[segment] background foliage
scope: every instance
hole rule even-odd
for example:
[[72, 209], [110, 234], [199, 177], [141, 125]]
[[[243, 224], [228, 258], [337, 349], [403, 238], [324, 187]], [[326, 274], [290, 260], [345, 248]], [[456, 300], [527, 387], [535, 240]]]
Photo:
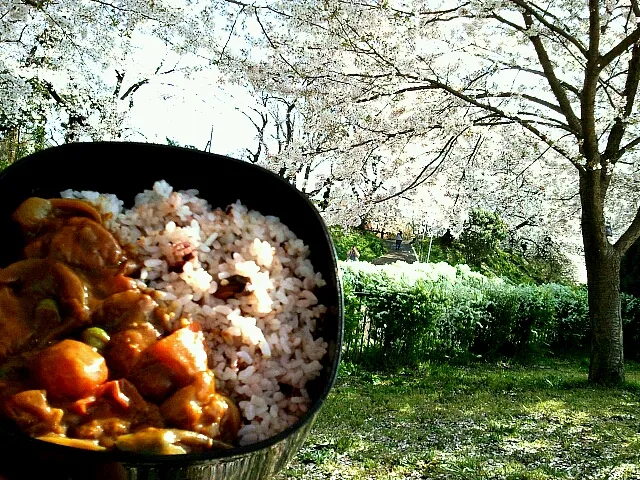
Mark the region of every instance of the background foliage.
[[336, 251], [337, 255], [340, 260], [346, 260], [348, 252], [354, 244], [360, 253], [359, 261], [370, 261], [381, 256], [386, 250], [384, 242], [373, 233], [353, 228], [345, 228], [338, 226], [333, 226], [329, 228]]
[[623, 257], [621, 263], [620, 276], [621, 274], [621, 291], [622, 291], [635, 296], [640, 296], [640, 242], [635, 242], [629, 249]]
[[517, 231], [509, 232], [506, 225], [497, 214], [479, 209], [473, 209], [458, 239], [447, 233], [432, 240], [429, 254], [429, 238], [415, 240], [414, 247], [421, 261], [427, 261], [427, 255], [431, 263], [445, 262], [451, 265], [466, 264], [473, 270], [489, 277], [500, 277], [513, 283], [542, 284], [549, 283], [572, 284], [576, 269], [569, 260], [554, 243], [549, 236], [538, 243], [526, 242], [518, 236]]

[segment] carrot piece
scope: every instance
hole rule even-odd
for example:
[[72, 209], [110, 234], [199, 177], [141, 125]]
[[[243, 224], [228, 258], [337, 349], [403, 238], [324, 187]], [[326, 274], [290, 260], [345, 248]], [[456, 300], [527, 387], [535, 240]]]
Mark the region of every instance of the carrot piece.
[[179, 385], [183, 386], [191, 383], [197, 372], [207, 371], [207, 355], [204, 344], [204, 338], [201, 332], [197, 332], [190, 326], [178, 330], [166, 337], [158, 341], [147, 349], [148, 355], [158, 362], [166, 366], [174, 375]]

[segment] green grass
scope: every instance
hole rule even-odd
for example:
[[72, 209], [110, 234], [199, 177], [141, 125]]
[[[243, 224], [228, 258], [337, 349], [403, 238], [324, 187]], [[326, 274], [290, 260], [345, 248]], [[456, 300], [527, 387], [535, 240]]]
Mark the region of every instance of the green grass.
[[308, 440], [288, 466], [275, 478], [318, 479], [456, 479], [473, 480], [498, 479], [517, 480], [570, 479], [640, 479], [640, 364], [627, 365], [627, 383], [620, 389], [606, 389], [587, 386], [585, 362], [565, 362], [527, 367], [503, 364], [460, 367], [429, 365], [392, 374], [364, 372], [355, 368], [343, 368], [336, 386], [323, 408]]

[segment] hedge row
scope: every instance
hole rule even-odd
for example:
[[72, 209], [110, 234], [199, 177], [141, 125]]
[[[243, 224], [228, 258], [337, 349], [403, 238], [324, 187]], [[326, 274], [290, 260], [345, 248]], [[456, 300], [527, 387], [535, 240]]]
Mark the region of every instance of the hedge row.
[[[491, 279], [472, 272], [464, 265], [453, 267], [447, 264], [399, 264], [376, 266], [362, 262], [342, 262], [341, 267], [345, 296], [345, 344], [344, 359], [364, 363], [404, 365], [427, 360], [467, 360], [472, 357], [492, 358], [506, 356], [559, 354], [569, 352], [587, 352], [590, 339], [586, 288], [549, 284], [539, 286], [510, 284], [499, 279]], [[622, 305], [625, 339], [625, 354], [627, 358], [640, 358], [640, 299], [623, 294]]]

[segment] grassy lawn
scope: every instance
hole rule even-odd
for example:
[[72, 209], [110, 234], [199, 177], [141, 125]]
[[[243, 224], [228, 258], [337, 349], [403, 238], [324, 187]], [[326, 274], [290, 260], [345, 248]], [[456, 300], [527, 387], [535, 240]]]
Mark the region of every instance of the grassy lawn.
[[640, 479], [640, 364], [627, 364], [627, 384], [621, 389], [592, 388], [586, 384], [587, 363], [564, 361], [528, 367], [505, 364], [464, 367], [426, 365], [418, 369], [390, 374], [373, 374], [344, 366], [336, 386], [324, 407], [308, 440], [291, 463], [275, 478], [316, 479], [486, 479]]

